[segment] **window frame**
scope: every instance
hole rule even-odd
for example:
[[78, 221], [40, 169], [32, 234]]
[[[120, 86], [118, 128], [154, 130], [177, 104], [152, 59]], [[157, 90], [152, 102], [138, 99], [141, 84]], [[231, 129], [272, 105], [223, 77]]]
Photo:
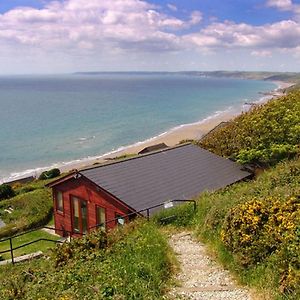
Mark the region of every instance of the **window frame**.
[[[65, 210], [64, 207], [64, 201], [63, 192], [59, 190], [56, 190], [55, 193], [55, 208], [56, 212], [62, 215], [64, 215]], [[58, 203], [59, 199], [58, 194], [61, 194], [62, 206], [62, 211], [59, 207]]]
[[[83, 235], [89, 232], [89, 214], [88, 210], [89, 208], [88, 201], [77, 196], [73, 195], [70, 194], [70, 198], [71, 216], [71, 222], [72, 234], [76, 234]], [[78, 199], [79, 211], [79, 231], [75, 231], [74, 228], [74, 205], [73, 198], [74, 198]], [[86, 229], [85, 233], [83, 230], [82, 213], [81, 203], [84, 202], [86, 203]]]
[[[107, 225], [106, 226], [107, 218], [107, 209], [104, 207], [100, 205], [96, 205], [96, 224], [97, 228], [102, 228], [106, 229]], [[104, 209], [105, 219], [105, 221], [103, 226], [97, 226], [102, 223], [99, 223], [99, 222], [97, 210], [98, 208], [103, 209]]]

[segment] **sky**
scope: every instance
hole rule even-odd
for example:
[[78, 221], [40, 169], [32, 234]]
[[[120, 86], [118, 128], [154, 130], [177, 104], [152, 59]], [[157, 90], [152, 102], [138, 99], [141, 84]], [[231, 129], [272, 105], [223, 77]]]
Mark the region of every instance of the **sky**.
[[213, 70], [282, 71], [300, 71], [300, 0], [183, 0], [5, 0], [0, 0], [0, 74], [35, 74], [66, 73], [82, 71], [184, 71], [188, 70], [209, 71]]

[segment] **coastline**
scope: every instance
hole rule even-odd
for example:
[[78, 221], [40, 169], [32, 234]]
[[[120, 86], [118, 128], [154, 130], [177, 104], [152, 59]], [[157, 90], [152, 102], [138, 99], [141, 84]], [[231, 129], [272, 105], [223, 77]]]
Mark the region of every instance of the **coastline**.
[[[17, 172], [10, 174], [11, 176], [7, 178], [0, 179], [0, 183], [7, 181], [19, 179], [24, 177], [38, 174], [45, 170], [53, 168], [59, 168], [63, 172], [67, 172], [74, 169], [79, 169], [88, 167], [94, 164], [102, 163], [122, 155], [129, 154], [135, 154], [146, 147], [160, 143], [164, 143], [169, 146], [174, 146], [183, 140], [195, 139], [199, 139], [220, 123], [223, 122], [229, 121], [243, 112], [249, 110], [251, 106], [249, 105], [241, 104], [240, 108], [234, 108], [230, 107], [224, 111], [219, 111], [208, 117], [200, 121], [193, 123], [180, 125], [156, 136], [144, 141], [138, 142], [132, 145], [124, 146], [105, 154], [67, 162], [55, 163], [50, 166], [26, 170], [26, 171], [17, 173]], [[283, 95], [281, 89], [285, 89], [294, 84], [294, 83], [278, 81], [271, 81], [277, 85], [277, 88], [261, 97], [262, 98], [252, 103], [262, 104], [275, 97], [279, 97]]]

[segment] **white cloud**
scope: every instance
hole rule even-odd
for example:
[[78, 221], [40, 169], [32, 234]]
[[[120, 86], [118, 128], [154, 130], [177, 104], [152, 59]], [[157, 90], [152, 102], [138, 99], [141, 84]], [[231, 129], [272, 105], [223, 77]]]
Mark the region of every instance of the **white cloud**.
[[290, 0], [268, 0], [266, 4], [268, 7], [272, 7], [276, 8], [281, 11], [290, 11], [296, 15], [298, 19], [300, 12], [300, 6], [299, 4], [295, 4]]
[[62, 2], [55, 1], [51, 2], [42, 9], [23, 7], [13, 9], [4, 14], [0, 15], [0, 44], [9, 42], [26, 46], [31, 45], [51, 49], [51, 46], [55, 48], [63, 48], [94, 49], [104, 44], [119, 48], [138, 48], [146, 50], [161, 49], [162, 51], [166, 50], [176, 50], [179, 46], [177, 35], [168, 32], [168, 30], [178, 30], [189, 26], [199, 19], [199, 14], [193, 14], [190, 20], [186, 21], [161, 13], [155, 6], [144, 1], [136, 0], [67, 0]]
[[228, 48], [242, 48], [257, 49], [288, 48], [297, 48], [300, 44], [300, 24], [292, 20], [288, 20], [262, 26], [253, 26], [248, 24], [242, 23], [237, 24], [232, 22], [214, 23], [201, 30], [200, 32], [189, 35], [185, 38], [199, 47]]
[[267, 6], [272, 7], [279, 8], [277, 9], [284, 10], [291, 10], [293, 5], [291, 0], [268, 0], [267, 2]]
[[178, 11], [178, 9], [175, 5], [171, 4], [167, 4], [167, 7], [172, 11]]
[[270, 57], [272, 57], [272, 52], [267, 50], [261, 50], [259, 51], [255, 50], [251, 52], [251, 55], [255, 57], [265, 58]]
[[190, 19], [190, 23], [191, 25], [195, 25], [201, 22], [203, 17], [202, 18], [202, 13], [199, 11], [193, 11], [191, 14]]
[[[193, 11], [185, 19], [172, 16], [175, 7], [168, 5], [169, 13], [163, 12], [162, 8], [141, 0], [66, 0], [48, 2], [43, 9], [24, 7], [16, 8], [0, 15], [0, 61], [6, 69], [13, 60], [16, 52], [19, 57], [28, 59], [28, 65], [33, 65], [32, 61], [36, 61], [34, 67], [38, 68], [39, 61], [44, 61], [43, 65], [60, 66], [60, 62], [67, 64], [69, 69], [72, 64], [77, 65], [88, 63], [96, 67], [112, 64], [119, 68], [121, 61], [125, 65], [135, 61], [139, 64], [147, 65], [151, 61], [158, 65], [160, 56], [162, 64], [165, 60], [165, 55], [172, 53], [180, 53], [187, 61], [186, 51], [193, 51], [195, 56], [191, 59], [197, 60], [197, 55], [205, 56], [224, 55], [224, 50], [247, 52], [248, 57], [254, 56], [271, 58], [274, 52], [287, 51], [289, 56], [298, 55], [300, 47], [300, 23], [295, 19], [257, 26], [243, 23], [225, 22], [218, 22], [214, 18], [208, 26], [201, 23], [204, 15], [199, 11]], [[296, 11], [297, 6], [289, 1], [269, 0], [268, 5], [283, 10], [291, 10]], [[187, 28], [192, 33], [186, 33]]]

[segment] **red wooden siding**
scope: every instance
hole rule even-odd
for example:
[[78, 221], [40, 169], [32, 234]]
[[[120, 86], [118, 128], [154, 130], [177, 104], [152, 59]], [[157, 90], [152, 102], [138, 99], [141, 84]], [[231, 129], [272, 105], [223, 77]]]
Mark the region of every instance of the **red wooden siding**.
[[[87, 228], [94, 227], [97, 223], [96, 216], [96, 205], [105, 208], [106, 212], [106, 222], [115, 219], [116, 214], [123, 215], [129, 214], [132, 211], [112, 196], [105, 192], [85, 178], [82, 177], [77, 179], [71, 179], [63, 182], [53, 187], [54, 211], [55, 228], [71, 232], [73, 231], [72, 224], [72, 217], [71, 196], [79, 197], [77, 198], [87, 201], [87, 215], [88, 221]], [[61, 191], [63, 195], [63, 202], [64, 208], [63, 213], [57, 210], [55, 198], [57, 191]], [[108, 229], [116, 226], [116, 222], [111, 222], [106, 225]], [[63, 231], [56, 231], [58, 234], [63, 235]]]

